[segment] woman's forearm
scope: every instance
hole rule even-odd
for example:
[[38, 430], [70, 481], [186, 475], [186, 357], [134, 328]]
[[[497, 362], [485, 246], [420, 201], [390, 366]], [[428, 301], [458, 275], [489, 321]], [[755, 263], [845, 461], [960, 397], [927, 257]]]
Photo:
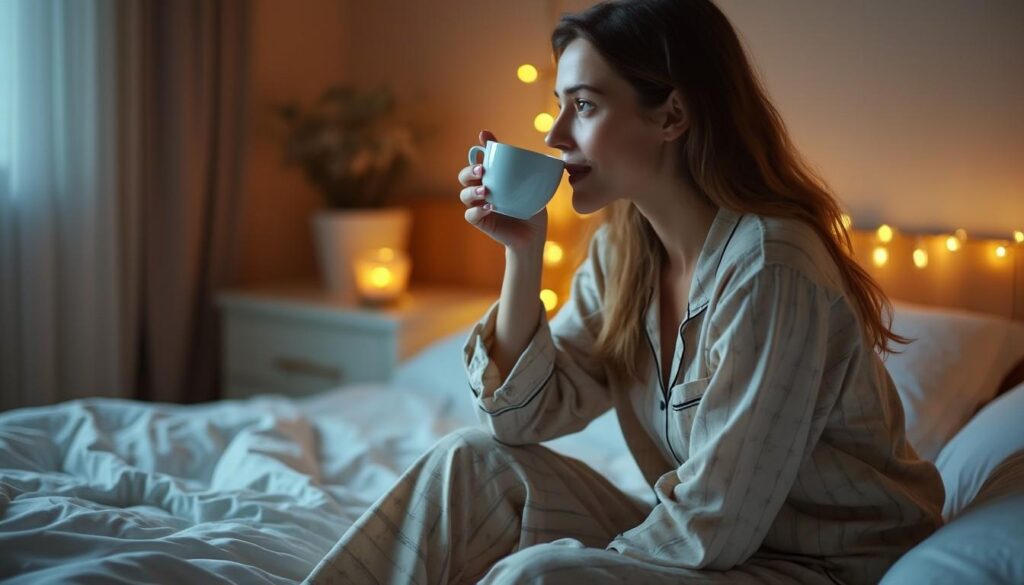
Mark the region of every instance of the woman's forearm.
[[500, 374], [503, 381], [508, 375], [533, 336], [539, 323], [539, 294], [543, 261], [543, 242], [538, 246], [532, 246], [526, 249], [518, 249], [506, 248], [506, 266], [496, 319], [496, 329], [494, 342], [490, 356]]

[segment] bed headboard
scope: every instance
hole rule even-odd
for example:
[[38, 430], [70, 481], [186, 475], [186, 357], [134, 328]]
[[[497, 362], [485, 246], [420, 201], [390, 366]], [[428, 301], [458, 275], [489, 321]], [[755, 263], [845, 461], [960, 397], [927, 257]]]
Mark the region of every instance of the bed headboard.
[[[850, 232], [857, 258], [892, 299], [934, 306], [964, 309], [1024, 321], [1024, 245], [1013, 240], [959, 238], [952, 234], [943, 235], [894, 233], [888, 242], [883, 242], [879, 231], [854, 229]], [[915, 253], [923, 267], [915, 265]]]
[[[953, 253], [946, 248], [947, 235], [923, 235], [895, 231], [890, 242], [884, 244], [888, 257], [886, 264], [876, 265], [873, 260], [874, 250], [883, 244], [875, 230], [858, 229], [855, 225], [851, 235], [857, 257], [892, 299], [940, 307], [957, 308], [1024, 320], [1024, 244], [1015, 243], [1011, 234], [1002, 240], [967, 237], [959, 241], [961, 248]], [[504, 269], [504, 254], [500, 246], [466, 223], [463, 217], [464, 207], [459, 201], [448, 198], [423, 198], [413, 203], [414, 219], [410, 243], [415, 281], [500, 290]], [[567, 252], [561, 264], [545, 267], [542, 285], [555, 291], [561, 299], [567, 298], [573, 271], [586, 252], [587, 239], [598, 217], [580, 218], [572, 214], [568, 196], [561, 194], [549, 207], [549, 239], [560, 244]], [[927, 266], [920, 268], [914, 265], [913, 254], [918, 245], [927, 256]], [[999, 245], [1004, 246], [1005, 255], [1000, 257], [995, 254]]]

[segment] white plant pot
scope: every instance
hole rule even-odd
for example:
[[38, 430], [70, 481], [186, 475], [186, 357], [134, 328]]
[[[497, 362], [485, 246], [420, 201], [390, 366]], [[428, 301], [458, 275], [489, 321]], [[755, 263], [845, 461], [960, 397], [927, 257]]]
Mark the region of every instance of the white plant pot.
[[334, 210], [319, 211], [312, 218], [313, 229], [320, 271], [327, 289], [335, 296], [347, 302], [354, 302], [359, 299], [353, 269], [355, 257], [369, 249], [387, 247], [406, 252], [411, 222], [411, 210], [400, 207], [376, 209]]

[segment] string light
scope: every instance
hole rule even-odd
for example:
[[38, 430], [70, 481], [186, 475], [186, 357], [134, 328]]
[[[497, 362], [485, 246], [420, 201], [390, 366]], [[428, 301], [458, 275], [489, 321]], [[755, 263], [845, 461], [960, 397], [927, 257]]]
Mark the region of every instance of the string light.
[[[930, 259], [926, 244], [927, 238], [942, 238], [945, 248], [950, 252], [956, 252], [965, 247], [968, 236], [967, 231], [963, 228], [957, 228], [952, 234], [933, 236], [920, 235], [916, 237], [911, 255], [914, 266], [919, 269], [924, 269], [929, 265]], [[887, 244], [891, 243], [898, 234], [898, 230], [887, 224], [882, 224], [875, 231], [875, 237], [879, 243], [872, 249], [871, 260], [875, 266], [881, 267], [887, 264], [890, 256]], [[995, 258], [1002, 259], [1009, 257], [1010, 247], [1015, 243], [1024, 243], [1024, 232], [1017, 230], [1013, 230], [1013, 242], [1007, 241], [995, 241], [989, 240], [989, 245]]]
[[878, 246], [874, 248], [872, 258], [875, 265], [880, 267], [886, 264], [889, 256], [888, 251], [884, 246]]
[[517, 76], [519, 80], [527, 84], [535, 82], [538, 78], [538, 71], [533, 65], [527, 64], [522, 64], [517, 71]]
[[927, 267], [928, 263], [928, 255], [919, 238], [912, 254], [913, 261], [916, 267], [920, 269]]
[[564, 255], [564, 252], [561, 246], [557, 243], [553, 241], [547, 241], [545, 244], [543, 254], [544, 264], [548, 266], [556, 266], [561, 263]]
[[543, 289], [540, 293], [540, 298], [544, 306], [546, 311], [550, 312], [557, 306], [558, 300], [558, 295], [550, 289]]
[[537, 131], [544, 133], [549, 131], [553, 125], [554, 119], [549, 113], [540, 113], [534, 119], [534, 126]]
[[893, 237], [894, 231], [890, 226], [886, 224], [882, 224], [877, 230], [877, 236], [879, 240], [883, 243], [890, 243]]

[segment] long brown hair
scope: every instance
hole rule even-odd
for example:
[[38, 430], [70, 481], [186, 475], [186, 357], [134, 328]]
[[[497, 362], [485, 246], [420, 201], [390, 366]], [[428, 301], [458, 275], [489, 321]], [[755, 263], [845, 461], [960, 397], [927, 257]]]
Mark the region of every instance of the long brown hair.
[[[578, 14], [563, 14], [552, 35], [552, 48], [557, 60], [570, 42], [581, 37], [591, 43], [614, 70], [631, 84], [644, 108], [662, 105], [674, 88], [682, 93], [690, 122], [681, 144], [679, 166], [711, 203], [737, 212], [797, 219], [813, 227], [835, 262], [856, 305], [866, 335], [880, 352], [891, 352], [890, 342], [905, 343], [911, 341], [891, 331], [892, 307], [881, 288], [855, 260], [850, 236], [841, 219], [842, 210], [826, 183], [810, 169], [792, 144], [781, 118], [750, 65], [736, 33], [723, 13], [709, 0], [634, 0], [602, 2]], [[610, 205], [605, 221], [613, 250], [613, 278], [608, 279], [605, 294], [605, 316], [595, 349], [609, 361], [616, 373], [641, 380], [646, 357], [642, 326], [646, 297], [635, 293], [654, 285], [655, 262], [661, 262], [661, 246], [650, 225], [631, 201], [621, 200]]]

